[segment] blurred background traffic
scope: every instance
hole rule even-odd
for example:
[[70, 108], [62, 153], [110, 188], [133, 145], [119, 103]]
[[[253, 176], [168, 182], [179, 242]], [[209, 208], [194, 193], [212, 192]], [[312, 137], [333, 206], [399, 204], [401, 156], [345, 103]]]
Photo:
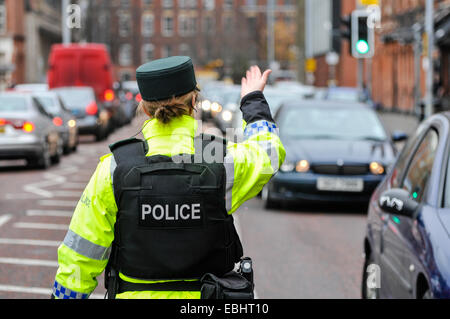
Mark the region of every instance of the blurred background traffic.
[[[56, 265], [56, 249], [63, 238], [72, 212], [100, 157], [108, 152], [108, 143], [137, 134], [144, 119], [135, 113], [141, 98], [135, 78], [136, 67], [151, 60], [176, 55], [187, 55], [193, 59], [202, 97], [195, 116], [204, 123], [204, 130], [226, 137], [235, 142], [242, 141], [242, 115], [240, 109], [240, 80], [251, 64], [274, 70], [264, 92], [287, 152], [283, 166], [257, 198], [243, 205], [237, 218], [246, 253], [254, 258], [258, 297], [266, 298], [415, 298], [450, 297], [449, 213], [442, 201], [434, 205], [429, 198], [445, 198], [448, 158], [437, 150], [448, 144], [450, 80], [450, 1], [341, 0], [0, 0], [0, 204], [0, 298], [47, 297]], [[408, 209], [394, 211], [379, 200], [388, 189], [395, 189], [389, 198], [403, 199]], [[377, 265], [374, 282], [368, 281], [372, 264]], [[427, 204], [438, 210], [426, 218]], [[100, 297], [104, 291], [99, 287], [93, 297]], [[427, 134], [431, 130], [438, 132], [440, 138]], [[431, 195], [431, 185], [440, 185]], [[284, 273], [293, 278], [286, 282]]]

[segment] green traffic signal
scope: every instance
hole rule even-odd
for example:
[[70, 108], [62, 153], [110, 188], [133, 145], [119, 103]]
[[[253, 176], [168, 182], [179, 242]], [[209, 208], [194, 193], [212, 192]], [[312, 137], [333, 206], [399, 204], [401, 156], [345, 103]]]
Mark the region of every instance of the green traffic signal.
[[367, 41], [365, 40], [359, 40], [356, 44], [356, 51], [360, 54], [366, 54], [370, 51], [370, 47]]

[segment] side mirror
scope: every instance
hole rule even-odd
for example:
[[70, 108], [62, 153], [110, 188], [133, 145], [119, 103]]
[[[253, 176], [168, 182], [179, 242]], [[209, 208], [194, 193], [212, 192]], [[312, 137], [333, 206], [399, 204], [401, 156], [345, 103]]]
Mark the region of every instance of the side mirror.
[[397, 143], [398, 142], [406, 141], [408, 139], [408, 135], [406, 133], [399, 131], [394, 131], [391, 137], [393, 141], [393, 142]]
[[398, 215], [407, 217], [414, 218], [417, 210], [420, 204], [410, 198], [409, 194], [406, 190], [395, 188], [386, 191], [380, 196], [379, 201], [379, 207], [386, 212], [390, 214]]

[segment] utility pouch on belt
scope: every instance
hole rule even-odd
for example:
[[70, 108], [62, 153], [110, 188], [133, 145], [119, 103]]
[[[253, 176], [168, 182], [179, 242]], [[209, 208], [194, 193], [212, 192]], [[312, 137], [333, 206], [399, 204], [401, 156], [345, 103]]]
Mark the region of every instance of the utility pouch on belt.
[[214, 275], [209, 273], [204, 275], [201, 280], [202, 284], [201, 293], [201, 299], [254, 299], [253, 284], [244, 277], [238, 273], [233, 271], [226, 274], [220, 278]]
[[219, 278], [213, 274], [209, 273], [205, 274], [201, 279], [201, 299], [254, 299], [254, 290], [253, 275], [252, 260], [248, 257], [246, 257], [241, 259], [240, 267], [238, 272], [232, 271]]

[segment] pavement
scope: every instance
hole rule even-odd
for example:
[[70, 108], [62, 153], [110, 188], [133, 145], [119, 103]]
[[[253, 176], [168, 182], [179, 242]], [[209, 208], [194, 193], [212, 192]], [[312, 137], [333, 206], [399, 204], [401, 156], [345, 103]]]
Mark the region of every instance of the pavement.
[[[366, 207], [303, 207], [293, 206], [279, 210], [264, 210], [262, 201], [257, 198], [245, 203], [235, 214], [245, 253], [254, 259], [256, 290], [258, 298], [360, 298], [360, 284], [362, 272], [362, 247], [366, 221]], [[109, 152], [108, 145], [115, 141], [132, 136], [138, 131], [143, 119], [136, 119], [132, 125], [122, 128], [109, 137], [107, 141], [97, 143], [85, 136], [77, 152], [63, 158], [60, 164], [44, 171], [29, 169], [16, 162], [0, 162], [0, 298], [49, 298], [57, 268], [57, 249], [66, 234], [73, 211], [101, 156]], [[408, 133], [412, 132], [417, 124], [410, 118], [399, 118], [400, 114], [380, 114], [389, 131], [402, 130]], [[99, 285], [90, 298], [104, 298], [103, 275], [98, 279]], [[214, 134], [215, 128], [208, 124], [203, 129]]]

